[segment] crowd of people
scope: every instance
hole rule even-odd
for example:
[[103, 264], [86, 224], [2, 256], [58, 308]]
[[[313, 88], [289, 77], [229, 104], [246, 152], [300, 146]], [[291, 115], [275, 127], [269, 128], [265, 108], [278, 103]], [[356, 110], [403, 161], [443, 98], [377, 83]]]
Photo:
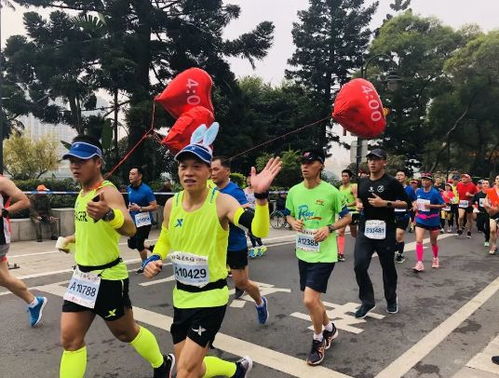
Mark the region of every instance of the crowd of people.
[[[60, 366], [60, 378], [85, 376], [87, 361], [85, 337], [96, 316], [100, 316], [117, 339], [128, 344], [151, 365], [154, 377], [190, 377], [247, 377], [254, 364], [248, 356], [232, 362], [207, 354], [223, 322], [229, 298], [227, 275], [231, 274], [237, 298], [245, 293], [254, 300], [257, 323], [268, 324], [270, 315], [268, 300], [250, 278], [247, 258], [266, 250], [261, 240], [268, 235], [270, 224], [268, 200], [270, 185], [281, 169], [280, 158], [272, 158], [259, 174], [252, 168], [245, 191], [230, 180], [230, 160], [221, 156], [213, 158], [210, 146], [216, 136], [211, 135], [202, 142], [189, 144], [175, 156], [182, 190], [164, 202], [163, 221], [159, 237], [155, 245], [145, 245], [158, 204], [150, 187], [143, 182], [143, 171], [136, 167], [129, 171], [128, 206], [116, 187], [102, 176], [103, 155], [101, 144], [90, 136], [77, 136], [63, 158], [69, 160], [72, 173], [82, 188], [75, 202], [75, 233], [64, 237], [56, 246], [66, 253], [75, 244], [75, 269], [64, 297], [60, 327], [62, 351]], [[484, 178], [475, 185], [468, 174], [452, 177], [449, 181], [436, 178], [430, 173], [422, 173], [419, 180], [408, 180], [404, 171], [398, 171], [394, 178], [385, 172], [387, 156], [382, 149], [374, 149], [367, 154], [369, 172], [354, 182], [354, 173], [346, 168], [342, 173], [339, 189], [321, 179], [326, 157], [321, 149], [304, 151], [301, 156], [302, 181], [291, 188], [281, 204], [289, 224], [296, 235], [296, 253], [300, 288], [303, 293], [303, 304], [308, 312], [313, 326], [312, 345], [305, 361], [311, 366], [320, 365], [339, 332], [328, 315], [322, 299], [336, 262], [346, 260], [345, 233], [347, 226], [355, 244], [353, 248], [354, 270], [361, 304], [355, 313], [355, 318], [363, 318], [376, 307], [373, 287], [368, 271], [373, 254], [377, 253], [382, 269], [386, 313], [395, 314], [399, 312], [396, 263], [404, 263], [405, 231], [413, 229], [416, 237], [416, 274], [424, 271], [423, 235], [429, 233], [432, 255], [431, 268], [440, 268], [438, 237], [441, 233], [455, 231], [458, 237], [471, 238], [474, 221], [485, 238], [484, 245], [491, 255], [496, 253], [497, 227], [499, 220], [499, 175], [493, 186]], [[174, 349], [172, 353], [163, 354], [153, 333], [134, 320], [129, 292], [128, 271], [120, 256], [118, 242], [121, 236], [129, 237], [128, 247], [139, 252], [142, 262], [138, 272], [151, 279], [160, 273], [167, 257], [172, 263], [176, 282], [173, 292], [173, 322], [171, 328]], [[7, 222], [9, 214], [30, 206], [30, 201], [9, 179], [0, 176], [2, 218], [0, 234], [0, 284], [24, 300], [28, 307], [31, 327], [39, 324], [48, 298], [34, 296], [23, 282], [9, 274], [6, 257], [10, 243]], [[33, 213], [34, 221], [51, 216], [41, 212], [48, 206], [38, 206]], [[253, 246], [248, 250], [246, 232]]]

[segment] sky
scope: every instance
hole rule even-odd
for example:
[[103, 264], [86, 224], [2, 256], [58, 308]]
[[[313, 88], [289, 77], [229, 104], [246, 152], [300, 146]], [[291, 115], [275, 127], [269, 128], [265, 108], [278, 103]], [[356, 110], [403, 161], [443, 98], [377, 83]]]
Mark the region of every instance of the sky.
[[[298, 21], [297, 12], [308, 7], [308, 0], [224, 0], [225, 3], [236, 4], [241, 7], [241, 13], [239, 19], [232, 21], [224, 32], [227, 39], [235, 38], [241, 34], [252, 30], [257, 23], [264, 21], [272, 21], [275, 26], [274, 40], [273, 45], [268, 54], [263, 60], [257, 62], [254, 70], [247, 61], [240, 59], [229, 59], [232, 69], [238, 77], [250, 75], [261, 76], [265, 81], [277, 85], [284, 79], [284, 71], [287, 67], [287, 60], [292, 56], [294, 49], [291, 32], [293, 22]], [[499, 28], [499, 0], [412, 0], [411, 5], [413, 12], [425, 17], [433, 16], [441, 19], [444, 24], [457, 28], [467, 24], [477, 24], [485, 31]], [[9, 36], [23, 33], [22, 14], [26, 9], [16, 5], [16, 11], [3, 7], [1, 21], [2, 47]], [[349, 151], [334, 148], [333, 159], [328, 168], [337, 174], [349, 161]], [[371, 27], [375, 28], [379, 26], [387, 13], [391, 12], [389, 5], [393, 0], [380, 0], [378, 9], [371, 23]], [[347, 135], [345, 141], [350, 142], [352, 138]], [[365, 4], [370, 4], [373, 0], [367, 0]], [[48, 15], [47, 10], [39, 12]], [[342, 130], [334, 130], [340, 134]]]

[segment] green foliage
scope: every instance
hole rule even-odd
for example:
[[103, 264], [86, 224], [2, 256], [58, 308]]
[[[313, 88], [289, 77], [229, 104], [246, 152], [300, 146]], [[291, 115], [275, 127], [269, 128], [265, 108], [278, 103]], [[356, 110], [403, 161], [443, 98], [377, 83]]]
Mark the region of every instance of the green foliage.
[[[274, 186], [273, 190], [284, 189], [286, 190], [298, 183], [302, 181], [301, 171], [299, 157], [300, 159], [300, 152], [292, 150], [288, 150], [281, 153], [282, 168], [279, 174], [273, 182]], [[256, 168], [258, 172], [264, 168], [269, 159], [274, 156], [268, 153], [264, 153], [256, 159]]]
[[239, 186], [239, 187], [244, 188], [247, 186], [246, 183], [246, 176], [240, 173], [236, 172], [232, 172], [230, 175], [230, 180]]
[[9, 139], [4, 141], [4, 161], [6, 171], [15, 179], [39, 178], [43, 174], [49, 171], [57, 169], [59, 158], [58, 160], [57, 149], [58, 143], [52, 135], [48, 134], [42, 137], [38, 140], [33, 140], [28, 135], [15, 132]]

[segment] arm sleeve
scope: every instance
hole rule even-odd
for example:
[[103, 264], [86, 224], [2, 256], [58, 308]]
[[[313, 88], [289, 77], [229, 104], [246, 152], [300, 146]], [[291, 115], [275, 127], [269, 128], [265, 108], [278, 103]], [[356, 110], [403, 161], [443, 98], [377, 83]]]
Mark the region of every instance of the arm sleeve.
[[268, 203], [263, 206], [256, 204], [254, 215], [252, 211], [239, 208], [234, 215], [234, 225], [239, 226], [243, 226], [250, 230], [253, 235], [259, 238], [267, 237], [269, 232], [270, 226], [270, 221]]
[[153, 253], [160, 256], [162, 258], [160, 259], [165, 259], [168, 254], [170, 251], [171, 247], [168, 234], [169, 232], [168, 228], [164, 226], [163, 225], [158, 239], [155, 245]]

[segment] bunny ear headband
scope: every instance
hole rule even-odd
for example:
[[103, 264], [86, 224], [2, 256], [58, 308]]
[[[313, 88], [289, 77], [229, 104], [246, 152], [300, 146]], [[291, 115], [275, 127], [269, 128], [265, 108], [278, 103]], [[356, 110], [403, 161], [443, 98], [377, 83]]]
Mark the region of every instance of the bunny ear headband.
[[194, 155], [201, 160], [209, 165], [212, 159], [212, 150], [211, 145], [215, 140], [219, 130], [219, 124], [215, 122], [208, 128], [204, 124], [199, 126], [193, 133], [191, 137], [191, 143], [185, 147], [175, 156], [175, 160], [179, 161], [182, 154], [188, 153]]

